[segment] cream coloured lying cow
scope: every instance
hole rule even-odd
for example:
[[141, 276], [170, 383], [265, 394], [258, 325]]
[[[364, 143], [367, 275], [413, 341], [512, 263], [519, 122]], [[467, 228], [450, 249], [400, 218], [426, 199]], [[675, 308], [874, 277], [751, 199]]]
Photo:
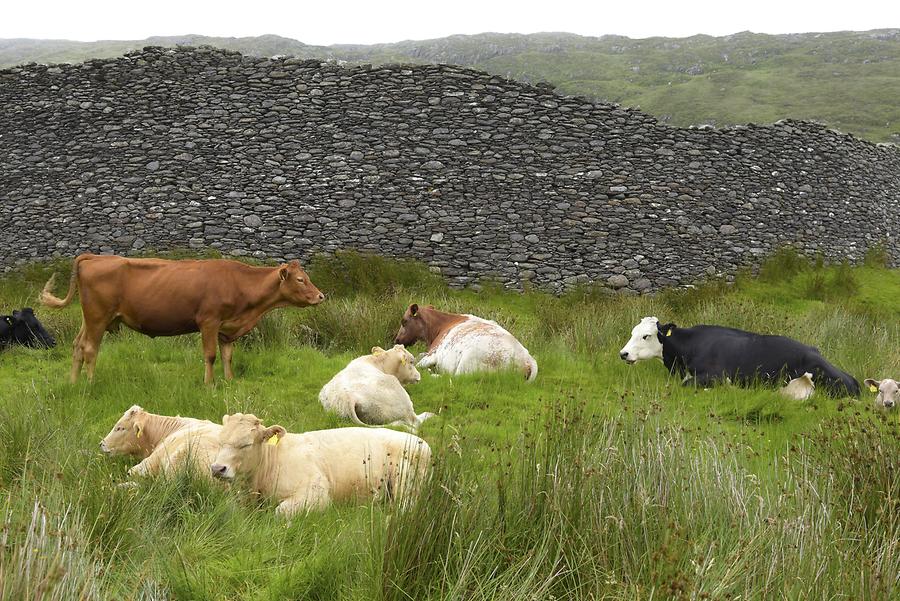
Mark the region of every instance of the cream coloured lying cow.
[[122, 416], [100, 444], [102, 451], [108, 455], [133, 455], [143, 457], [142, 461], [129, 469], [128, 474], [134, 476], [164, 474], [171, 473], [189, 460], [193, 469], [200, 475], [210, 476], [209, 467], [218, 449], [218, 439], [222, 426], [209, 421], [190, 418], [165, 416], [149, 413], [137, 405], [133, 405]]
[[783, 387], [778, 391], [784, 396], [789, 399], [803, 401], [808, 399], [815, 393], [815, 385], [813, 381], [813, 376], [810, 372], [806, 372], [799, 376], [791, 380]]
[[402, 385], [418, 382], [421, 376], [415, 366], [415, 358], [400, 344], [387, 351], [379, 347], [373, 347], [372, 354], [356, 358], [330, 380], [320, 391], [319, 399], [324, 408], [361, 425], [375, 425], [395, 423], [403, 423], [416, 430], [425, 419], [434, 415], [427, 412], [416, 415], [409, 395]]
[[434, 368], [438, 371], [454, 375], [484, 371], [508, 369], [519, 371], [529, 381], [534, 380], [538, 370], [537, 363], [524, 346], [511, 334], [495, 322], [467, 314], [457, 314], [438, 311], [431, 306], [423, 307], [412, 303], [403, 315], [400, 328], [395, 338], [395, 343], [410, 346], [420, 340], [424, 341], [428, 347], [427, 351], [417, 364], [420, 368]]
[[254, 414], [223, 415], [223, 427], [219, 440], [221, 445], [211, 469], [212, 476], [228, 480], [239, 479], [254, 493], [273, 498], [279, 503], [276, 513], [288, 517], [298, 512], [324, 508], [332, 502], [358, 498], [386, 497], [400, 501], [408, 499], [427, 470], [431, 455], [430, 448], [425, 441], [411, 434], [388, 429], [351, 427], [307, 432], [302, 434], [288, 433], [279, 425], [265, 427]]
[[876, 392], [875, 403], [876, 408], [883, 409], [890, 409], [896, 406], [900, 401], [900, 385], [896, 380], [888, 378], [880, 380], [876, 380], [869, 378], [864, 380], [864, 384], [869, 387], [870, 391]]

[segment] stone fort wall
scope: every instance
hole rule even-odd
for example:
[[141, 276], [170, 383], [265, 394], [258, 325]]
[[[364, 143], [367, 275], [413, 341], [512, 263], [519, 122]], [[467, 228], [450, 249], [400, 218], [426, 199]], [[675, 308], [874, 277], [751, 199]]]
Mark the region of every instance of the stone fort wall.
[[550, 86], [533, 86], [456, 66], [342, 66], [292, 58], [259, 59], [213, 48], [148, 48], [125, 57], [73, 65], [27, 65], [0, 72], [0, 268], [87, 251], [125, 254], [178, 248], [217, 249], [226, 255], [287, 259], [348, 248], [425, 261], [457, 286], [488, 276], [518, 287], [526, 280], [555, 292], [579, 282], [600, 281], [620, 290], [641, 292], [690, 282], [712, 274], [729, 274], [786, 244], [833, 259], [859, 260], [874, 242], [891, 244], [900, 223], [900, 150], [863, 141], [813, 123], [792, 121], [715, 130], [668, 127], [640, 111], [556, 94]]

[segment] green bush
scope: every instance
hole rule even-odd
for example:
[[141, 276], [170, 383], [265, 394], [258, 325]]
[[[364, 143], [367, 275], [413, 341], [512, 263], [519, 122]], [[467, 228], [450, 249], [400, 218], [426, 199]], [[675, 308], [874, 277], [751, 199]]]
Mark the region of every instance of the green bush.
[[759, 279], [765, 282], [771, 282], [775, 283], [788, 280], [794, 277], [798, 274], [810, 268], [810, 261], [802, 255], [793, 247], [787, 246], [779, 249], [767, 259], [762, 264], [759, 271]]
[[885, 242], [881, 241], [869, 247], [866, 252], [864, 258], [864, 263], [867, 267], [880, 268], [885, 268], [889, 266], [891, 261], [891, 256]]
[[350, 251], [339, 251], [332, 255], [317, 255], [308, 262], [307, 270], [316, 286], [328, 296], [348, 297], [357, 295], [378, 296], [388, 295], [405, 288], [420, 291], [434, 291], [446, 289], [446, 285], [439, 275], [431, 272], [425, 264], [416, 261], [386, 258], [381, 256]]

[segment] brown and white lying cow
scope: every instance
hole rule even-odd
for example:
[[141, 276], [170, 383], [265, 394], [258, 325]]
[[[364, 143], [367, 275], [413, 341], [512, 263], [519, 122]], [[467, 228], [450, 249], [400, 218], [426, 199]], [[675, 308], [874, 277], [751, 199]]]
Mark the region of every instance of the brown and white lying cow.
[[412, 303], [403, 315], [400, 328], [395, 338], [395, 343], [410, 346], [421, 340], [425, 342], [428, 349], [417, 365], [421, 368], [433, 368], [451, 375], [508, 369], [522, 373], [527, 380], [534, 380], [538, 371], [537, 363], [524, 346], [511, 334], [495, 322], [467, 314], [457, 314], [438, 311], [432, 306], [422, 307]]
[[102, 451], [108, 455], [138, 455], [144, 459], [127, 471], [130, 476], [168, 474], [178, 469], [189, 460], [191, 468], [199, 475], [210, 476], [209, 468], [218, 450], [220, 433], [222, 426], [206, 420], [158, 415], [147, 412], [138, 405], [133, 405], [121, 417], [100, 444]]
[[291, 305], [301, 307], [319, 304], [325, 297], [314, 285], [296, 260], [278, 267], [257, 267], [230, 260], [185, 260], [139, 259], [100, 255], [82, 254], [75, 259], [67, 295], [61, 300], [51, 293], [55, 275], [47, 282], [41, 294], [41, 302], [49, 307], [63, 308], [72, 302], [77, 288], [81, 294], [83, 320], [81, 329], [75, 339], [70, 380], [76, 381], [83, 364], [91, 380], [103, 333], [117, 329], [120, 323], [151, 337], [180, 335], [200, 331], [202, 339], [206, 383], [212, 382], [217, 341], [220, 347], [226, 380], [232, 377], [231, 360], [234, 341], [252, 329], [263, 315], [272, 309]]
[[880, 380], [875, 380], [870, 378], [864, 380], [864, 384], [869, 387], [871, 391], [876, 393], [875, 402], [875, 406], [880, 409], [882, 408], [889, 409], [895, 407], [900, 401], [900, 384], [896, 380], [887, 378]]
[[221, 447], [211, 468], [212, 474], [218, 478], [242, 481], [252, 492], [276, 499], [279, 504], [275, 513], [288, 517], [298, 512], [324, 508], [333, 502], [357, 498], [370, 498], [384, 495], [393, 500], [404, 501], [410, 497], [423, 477], [430, 462], [431, 450], [425, 441], [411, 434], [388, 429], [351, 427], [307, 432], [300, 434], [288, 433], [279, 425], [265, 427], [253, 414], [223, 415], [223, 427], [220, 437]]
[[397, 423], [404, 423], [415, 430], [433, 414], [427, 412], [417, 415], [409, 395], [402, 385], [418, 382], [421, 376], [415, 366], [415, 359], [403, 345], [398, 344], [388, 351], [374, 346], [371, 354], [354, 359], [321, 389], [319, 399], [324, 408], [361, 425], [377, 425]]

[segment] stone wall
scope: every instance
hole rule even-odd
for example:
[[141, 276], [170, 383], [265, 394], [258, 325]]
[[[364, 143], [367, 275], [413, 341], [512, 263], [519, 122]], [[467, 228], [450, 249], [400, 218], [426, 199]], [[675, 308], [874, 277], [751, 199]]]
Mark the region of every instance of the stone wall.
[[454, 66], [345, 67], [297, 59], [260, 59], [208, 48], [150, 48], [123, 58], [60, 66], [31, 65], [0, 71], [0, 266], [8, 269], [20, 263], [88, 251], [130, 253], [179, 248], [216, 248], [229, 255], [285, 259], [348, 248], [422, 260], [441, 270], [453, 284], [466, 285], [488, 275], [518, 287], [524, 279], [554, 291], [589, 279], [636, 291], [692, 282], [709, 274], [728, 274], [787, 243], [835, 259], [859, 260], [870, 244], [890, 240], [900, 222], [900, 152], [802, 121], [714, 130], [668, 128], [640, 111], [558, 95], [548, 86], [532, 86]]

